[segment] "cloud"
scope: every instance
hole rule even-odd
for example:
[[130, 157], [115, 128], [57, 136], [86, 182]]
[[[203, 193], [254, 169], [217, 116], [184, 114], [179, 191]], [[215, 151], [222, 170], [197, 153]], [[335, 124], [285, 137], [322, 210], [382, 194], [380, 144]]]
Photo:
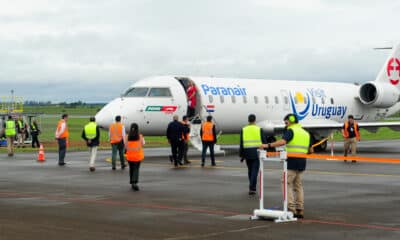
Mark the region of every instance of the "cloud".
[[161, 1], [143, 0], [139, 1], [101, 0], [95, 2], [88, 0], [54, 1], [36, 0], [6, 1], [0, 10], [0, 83], [8, 85], [0, 90], [1, 95], [8, 94], [10, 87], [30, 100], [75, 101], [108, 101], [122, 92], [137, 79], [157, 75], [194, 75], [228, 77], [290, 79], [321, 81], [334, 81], [361, 82], [374, 79], [389, 52], [371, 51], [373, 47], [392, 45], [399, 40], [399, 34], [395, 31], [400, 4], [392, 1], [380, 1], [378, 5], [373, 1], [272, 1], [250, 0], [245, 2], [236, 0], [205, 1]]

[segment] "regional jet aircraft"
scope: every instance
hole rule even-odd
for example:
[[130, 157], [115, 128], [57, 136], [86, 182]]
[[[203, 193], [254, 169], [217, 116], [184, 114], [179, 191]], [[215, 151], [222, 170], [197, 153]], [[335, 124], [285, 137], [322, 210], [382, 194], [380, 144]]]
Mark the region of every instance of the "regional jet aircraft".
[[[258, 123], [268, 134], [278, 133], [284, 129], [283, 117], [290, 112], [297, 115], [302, 126], [308, 130], [316, 141], [341, 128], [348, 115], [352, 114], [359, 123], [360, 127], [372, 132], [376, 132], [379, 127], [388, 127], [394, 130], [400, 130], [400, 122], [384, 122], [378, 121], [397, 113], [400, 109], [400, 44], [398, 44], [388, 58], [374, 81], [366, 82], [360, 85], [349, 83], [273, 80], [203, 77], [189, 77], [159, 76], [144, 79], [136, 82], [128, 88], [124, 94], [108, 103], [96, 116], [97, 123], [102, 127], [107, 129], [117, 115], [121, 115], [126, 128], [133, 122], [138, 123], [143, 135], [164, 135], [168, 124], [172, 119], [172, 115], [176, 114], [182, 116], [187, 113], [188, 105], [186, 90], [190, 80], [197, 89], [197, 103], [193, 120], [191, 138], [192, 144], [196, 147], [201, 148], [201, 141], [199, 136], [200, 122], [204, 120], [207, 115], [212, 115], [216, 125], [217, 131], [224, 133], [239, 133], [242, 127], [247, 124], [247, 118], [250, 113], [256, 114]], [[325, 149], [326, 143], [319, 147]]]

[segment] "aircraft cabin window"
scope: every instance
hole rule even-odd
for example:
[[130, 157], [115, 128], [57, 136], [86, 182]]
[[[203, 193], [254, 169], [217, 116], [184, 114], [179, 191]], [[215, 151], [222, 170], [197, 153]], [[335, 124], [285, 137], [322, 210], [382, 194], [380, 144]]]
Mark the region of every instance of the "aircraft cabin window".
[[266, 104], [269, 104], [269, 100], [268, 96], [265, 96], [264, 99]]
[[332, 105], [333, 103], [334, 105], [334, 101], [333, 98], [330, 99]]
[[149, 88], [138, 87], [134, 87], [136, 88], [131, 88], [126, 91], [123, 95], [123, 97], [145, 97], [147, 95], [148, 89]]
[[274, 98], [275, 100], [275, 104], [279, 104], [279, 99], [276, 95]]
[[213, 96], [212, 95], [208, 95], [209, 101], [209, 103], [212, 103], [213, 101]]
[[287, 96], [284, 96], [284, 103], [287, 105], [289, 103], [288, 98]]
[[243, 103], [247, 103], [247, 97], [245, 96], [243, 96]]
[[236, 103], [236, 99], [235, 95], [232, 95], [231, 98], [232, 103]]
[[224, 96], [222, 95], [220, 95], [220, 102], [223, 103], [224, 103]]
[[258, 104], [258, 97], [256, 96], [254, 96], [254, 103], [257, 104]]
[[169, 88], [151, 88], [149, 93], [149, 97], [170, 97], [172, 96]]

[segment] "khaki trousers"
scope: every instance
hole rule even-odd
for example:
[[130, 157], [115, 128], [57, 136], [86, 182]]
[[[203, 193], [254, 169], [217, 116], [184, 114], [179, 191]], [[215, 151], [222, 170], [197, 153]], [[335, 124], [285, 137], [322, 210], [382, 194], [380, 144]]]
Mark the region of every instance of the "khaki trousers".
[[[287, 193], [288, 205], [288, 209], [296, 210], [296, 209], [300, 210], [304, 210], [304, 195], [302, 182], [302, 178], [304, 171], [290, 170], [288, 170], [287, 183]], [[283, 180], [282, 178], [282, 182], [283, 184]]]
[[9, 155], [12, 154], [14, 154], [14, 136], [7, 136], [7, 150]]
[[351, 150], [351, 155], [354, 156], [356, 155], [357, 141], [356, 137], [352, 138], [345, 138], [344, 141], [344, 156], [346, 156], [348, 155], [349, 147]]

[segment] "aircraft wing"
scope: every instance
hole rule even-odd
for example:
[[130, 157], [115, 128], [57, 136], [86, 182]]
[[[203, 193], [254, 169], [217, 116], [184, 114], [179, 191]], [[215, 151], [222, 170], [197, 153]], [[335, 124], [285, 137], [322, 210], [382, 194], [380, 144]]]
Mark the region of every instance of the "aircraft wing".
[[[309, 131], [329, 133], [333, 131], [342, 129], [344, 123], [331, 120], [320, 120], [316, 119], [318, 120], [300, 121], [301, 126]], [[373, 133], [377, 132], [378, 129], [382, 127], [387, 127], [394, 131], [400, 131], [400, 124], [399, 120], [394, 122], [358, 122], [359, 127]], [[284, 123], [277, 123], [273, 125], [275, 134], [279, 134], [282, 133], [285, 127]], [[323, 134], [326, 135], [328, 134]]]

